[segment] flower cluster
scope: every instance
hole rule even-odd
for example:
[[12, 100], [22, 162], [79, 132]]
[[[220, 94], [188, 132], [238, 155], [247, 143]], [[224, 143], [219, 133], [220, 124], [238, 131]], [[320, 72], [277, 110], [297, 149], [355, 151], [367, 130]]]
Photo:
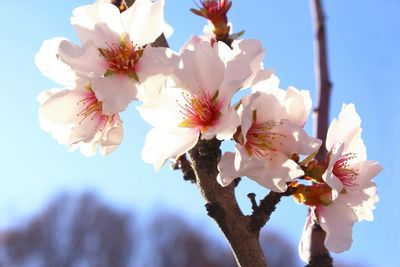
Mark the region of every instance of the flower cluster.
[[[211, 40], [199, 38], [188, 45], [179, 53], [166, 48], [157, 48], [150, 45], [163, 33], [164, 23], [163, 12], [164, 0], [136, 0], [134, 4], [121, 13], [117, 7], [105, 0], [97, 0], [94, 4], [76, 8], [70, 20], [82, 44], [77, 45], [63, 38], [56, 38], [45, 41], [35, 59], [37, 65], [43, 74], [65, 87], [42, 92], [38, 98], [40, 105], [40, 119], [42, 128], [71, 149], [79, 147], [84, 155], [94, 155], [98, 148], [103, 155], [112, 152], [122, 141], [123, 134], [122, 123], [119, 115], [133, 101], [139, 101], [138, 110], [142, 118], [153, 127], [147, 135], [142, 153], [144, 161], [153, 165], [158, 171], [168, 159], [177, 158], [192, 149], [200, 139], [209, 140], [214, 139], [235, 141], [234, 151], [225, 151], [218, 165], [219, 174], [216, 178], [220, 186], [227, 186], [240, 176], [246, 176], [272, 191], [284, 192], [290, 189], [297, 202], [310, 206], [311, 211], [308, 218], [300, 247], [302, 258], [307, 262], [309, 241], [307, 233], [314, 221], [327, 232], [325, 244], [330, 251], [339, 252], [350, 248], [352, 225], [357, 221], [373, 219], [372, 211], [377, 200], [376, 187], [372, 179], [382, 168], [376, 161], [367, 161], [365, 147], [361, 138], [360, 120], [353, 105], [344, 105], [338, 119], [333, 121], [326, 140], [327, 158], [321, 161], [314, 158], [322, 144], [321, 140], [309, 136], [304, 129], [312, 108], [310, 92], [290, 87], [285, 90], [279, 87], [279, 79], [271, 70], [263, 69], [264, 50], [259, 40], [228, 38], [229, 30], [227, 14], [233, 2], [227, 0], [201, 0], [201, 8], [192, 12], [208, 19], [214, 26], [213, 33], [216, 37]], [[236, 92], [248, 88], [249, 94], [234, 104]]]

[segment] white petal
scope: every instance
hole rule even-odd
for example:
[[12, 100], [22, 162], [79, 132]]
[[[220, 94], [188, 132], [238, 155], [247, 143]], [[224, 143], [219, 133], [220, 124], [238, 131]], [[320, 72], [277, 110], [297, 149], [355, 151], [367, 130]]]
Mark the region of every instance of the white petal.
[[62, 85], [66, 86], [70, 86], [74, 85], [76, 78], [76, 74], [72, 71], [70, 66], [61, 61], [58, 54], [59, 48], [61, 42], [67, 39], [58, 37], [44, 41], [39, 51], [35, 56], [35, 63], [43, 75]]
[[360, 128], [361, 120], [355, 109], [354, 105], [352, 104], [347, 105], [343, 103], [342, 109], [339, 115], [338, 119], [333, 120], [328, 130], [327, 138], [326, 143], [326, 147], [328, 151], [331, 151], [334, 146], [341, 143], [347, 142], [353, 139], [356, 134], [360, 133]]
[[237, 149], [236, 158], [238, 162], [236, 168], [241, 175], [244, 175], [254, 180], [261, 185], [273, 191], [280, 192], [284, 192], [287, 188], [286, 183], [305, 174], [304, 173], [300, 166], [283, 154], [278, 151], [272, 152], [265, 158], [249, 157], [243, 147], [239, 145], [235, 145]]
[[163, 127], [165, 128], [177, 126], [182, 122], [183, 116], [180, 110], [179, 102], [181, 102], [182, 96], [182, 90], [175, 88], [167, 88], [159, 95], [151, 98], [147, 98], [143, 104], [137, 108], [142, 118], [154, 127]]
[[182, 87], [188, 90], [193, 94], [198, 94], [200, 90], [207, 90], [212, 96], [218, 90], [224, 78], [225, 70], [225, 66], [221, 59], [218, 56], [218, 46], [211, 47], [210, 43], [206, 42], [202, 42], [196, 46], [194, 51], [188, 50], [183, 51], [181, 56], [183, 65], [183, 69], [175, 71], [175, 74], [180, 81]]
[[311, 238], [313, 226], [313, 211], [310, 211], [310, 212], [307, 216], [305, 224], [303, 228], [302, 234], [299, 245], [298, 249], [300, 258], [303, 262], [308, 263], [311, 256]]
[[325, 245], [328, 250], [337, 253], [350, 249], [352, 242], [352, 230], [353, 224], [357, 221], [357, 217], [353, 210], [344, 203], [343, 203], [338, 199], [331, 204], [327, 206], [319, 206], [318, 211], [319, 223], [326, 233]]
[[62, 61], [69, 65], [76, 74], [80, 76], [89, 77], [101, 77], [105, 72], [107, 68], [107, 64], [105, 60], [101, 57], [98, 49], [92, 41], [87, 42], [84, 47], [78, 46], [68, 41], [61, 41], [59, 49], [59, 54]]
[[142, 46], [153, 42], [162, 34], [164, 26], [164, 15], [163, 11], [164, 5], [164, 0], [157, 0], [153, 1], [149, 0], [136, 0], [134, 4], [124, 12], [121, 15], [122, 20], [124, 25], [124, 31], [129, 34], [131, 41], [135, 44]]
[[286, 90], [286, 95], [284, 105], [286, 109], [288, 115], [287, 119], [301, 127], [303, 127], [307, 120], [311, 110], [312, 103], [309, 91], [305, 90], [299, 90], [293, 87], [289, 87], [287, 91]]
[[[43, 92], [39, 98], [42, 98], [42, 105], [40, 109], [40, 115], [53, 123], [58, 124], [69, 124], [76, 123], [79, 119], [77, 114], [78, 114], [82, 111], [82, 107], [78, 103], [84, 99], [87, 94], [84, 90], [77, 88], [74, 90], [65, 89], [57, 92], [54, 91], [50, 92]], [[47, 98], [44, 102], [43, 100]], [[43, 96], [46, 95], [46, 97]]]
[[193, 148], [197, 142], [199, 133], [195, 130], [190, 128], [180, 128], [168, 129], [158, 128], [154, 128], [149, 131], [146, 137], [145, 144], [142, 153], [143, 160], [147, 163], [153, 164], [157, 171], [162, 167], [166, 160], [177, 157], [183, 154]]
[[276, 149], [288, 156], [290, 156], [295, 153], [302, 155], [309, 155], [317, 151], [322, 143], [322, 141], [316, 138], [310, 137], [306, 133], [303, 128], [301, 128], [295, 124], [290, 122], [286, 120], [282, 120], [282, 122], [276, 126], [272, 127], [271, 132], [279, 134], [275, 138], [272, 143], [272, 146]]
[[166, 48], [155, 48], [148, 45], [145, 50], [136, 67], [137, 74], [140, 82], [144, 86], [145, 91], [140, 94], [139, 98], [150, 97], [161, 92], [166, 83], [166, 80], [171, 76], [173, 71], [178, 68], [180, 57], [174, 52], [170, 49]]
[[93, 80], [92, 88], [96, 95], [99, 101], [103, 103], [103, 113], [107, 115], [112, 115], [120, 112], [126, 109], [129, 103], [136, 99], [138, 83], [133, 79], [125, 75], [113, 74], [113, 75], [105, 77], [101, 79], [97, 79]]
[[220, 172], [217, 177], [217, 181], [221, 186], [225, 186], [229, 185], [232, 181], [240, 176], [234, 166], [235, 157], [235, 153], [229, 152], [225, 152], [227, 153], [224, 153], [218, 165], [218, 169]]
[[219, 140], [228, 140], [232, 138], [234, 133], [236, 132], [236, 130], [240, 123], [240, 119], [239, 116], [234, 108], [229, 108], [226, 112], [222, 113], [218, 121], [215, 126], [212, 127], [205, 132], [202, 133], [202, 138], [205, 139], [209, 140], [215, 137]]
[[256, 91], [263, 92], [268, 91], [279, 88], [279, 84], [280, 82], [279, 78], [275, 75], [274, 74], [272, 70], [260, 70], [254, 78], [252, 88], [253, 92], [258, 92]]
[[76, 8], [73, 12], [73, 16], [70, 21], [83, 45], [88, 41], [91, 40], [95, 43], [97, 47], [102, 48], [106, 47], [106, 43], [118, 43], [122, 32], [121, 16], [118, 8], [112, 4], [103, 1], [99, 1], [96, 3], [91, 5], [87, 5]]

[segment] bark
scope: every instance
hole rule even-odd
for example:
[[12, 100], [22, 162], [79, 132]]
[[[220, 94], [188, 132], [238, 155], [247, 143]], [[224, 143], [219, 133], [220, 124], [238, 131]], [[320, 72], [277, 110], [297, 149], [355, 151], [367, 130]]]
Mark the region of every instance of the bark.
[[[325, 145], [328, 127], [331, 85], [329, 77], [328, 65], [327, 48], [326, 36], [325, 19], [321, 0], [310, 0], [311, 5], [314, 17], [315, 45], [315, 52], [316, 60], [315, 67], [317, 87], [317, 106], [314, 111], [314, 128], [317, 138], [321, 139]], [[333, 266], [332, 259], [324, 244], [326, 234], [322, 228], [317, 224], [315, 224], [311, 234], [311, 256], [307, 267], [328, 267]], [[325, 160], [327, 152], [323, 144], [320, 149], [316, 157], [319, 160]]]
[[216, 180], [218, 173], [217, 165], [221, 157], [220, 141], [214, 139], [209, 141], [205, 140], [199, 140], [198, 144], [188, 153], [191, 164], [196, 176], [196, 183], [200, 191], [206, 202], [206, 208], [209, 216], [215, 220], [227, 239], [236, 259], [238, 266], [245, 267], [267, 267], [259, 241], [259, 230], [254, 231], [251, 227], [251, 219], [243, 214], [235, 198], [234, 189], [235, 185], [233, 183], [226, 187], [222, 187]]

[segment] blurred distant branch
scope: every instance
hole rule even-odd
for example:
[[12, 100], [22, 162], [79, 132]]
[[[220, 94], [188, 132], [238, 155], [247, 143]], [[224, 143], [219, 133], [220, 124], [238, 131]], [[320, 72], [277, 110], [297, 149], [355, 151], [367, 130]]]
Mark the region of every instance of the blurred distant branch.
[[[329, 77], [328, 65], [327, 46], [326, 37], [325, 18], [322, 5], [321, 0], [310, 0], [314, 18], [315, 44], [315, 50], [316, 62], [315, 66], [317, 85], [317, 105], [314, 111], [314, 126], [317, 138], [321, 139], [325, 145], [328, 127], [329, 111], [330, 102], [331, 84]], [[329, 267], [333, 265], [329, 252], [324, 245], [325, 233], [319, 225], [314, 225], [311, 236], [311, 255], [308, 267]], [[324, 145], [322, 145], [316, 158], [323, 161], [326, 157], [327, 152]]]

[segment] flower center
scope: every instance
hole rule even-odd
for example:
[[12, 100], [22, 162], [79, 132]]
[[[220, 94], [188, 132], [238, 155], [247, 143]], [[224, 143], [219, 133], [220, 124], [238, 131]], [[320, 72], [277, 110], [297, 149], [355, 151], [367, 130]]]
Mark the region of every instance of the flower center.
[[332, 173], [338, 178], [339, 178], [345, 187], [350, 187], [356, 185], [356, 181], [357, 177], [359, 174], [357, 169], [350, 168], [349, 163], [349, 161], [354, 160], [352, 159], [356, 158], [356, 154], [352, 153], [347, 153], [339, 158], [335, 163], [333, 167]]
[[276, 147], [279, 145], [283, 145], [283, 141], [282, 139], [286, 137], [284, 134], [276, 133], [272, 131], [273, 127], [283, 124], [280, 122], [268, 121], [263, 123], [253, 123], [251, 127], [248, 131], [246, 136], [247, 140], [245, 144], [244, 144], [247, 151], [249, 155], [253, 155], [260, 158], [269, 156], [274, 152], [280, 150]]
[[108, 68], [104, 75], [105, 76], [114, 75], [112, 74], [121, 73], [127, 75], [132, 78], [138, 81], [138, 78], [136, 72], [136, 67], [137, 63], [142, 55], [144, 51], [142, 47], [134, 46], [131, 42], [122, 40], [119, 44], [111, 43], [113, 44], [107, 44], [107, 48], [99, 48], [100, 54], [104, 57], [108, 64]]
[[75, 115], [80, 118], [79, 123], [80, 125], [87, 119], [98, 122], [95, 125], [95, 131], [102, 131], [106, 126], [106, 124], [114, 119], [114, 115], [112, 116], [104, 115], [102, 111], [102, 102], [99, 102], [90, 86], [89, 84], [86, 88], [88, 93], [76, 104], [81, 107], [81, 110]]
[[183, 93], [184, 101], [185, 102], [183, 105], [179, 104], [181, 108], [181, 112], [184, 116], [184, 120], [178, 126], [184, 127], [188, 127], [199, 128], [204, 131], [215, 124], [218, 120], [220, 116], [220, 111], [221, 105], [217, 102], [218, 92], [215, 95], [211, 97], [208, 91], [204, 90], [201, 90], [201, 93], [197, 96], [192, 97], [188, 94]]

